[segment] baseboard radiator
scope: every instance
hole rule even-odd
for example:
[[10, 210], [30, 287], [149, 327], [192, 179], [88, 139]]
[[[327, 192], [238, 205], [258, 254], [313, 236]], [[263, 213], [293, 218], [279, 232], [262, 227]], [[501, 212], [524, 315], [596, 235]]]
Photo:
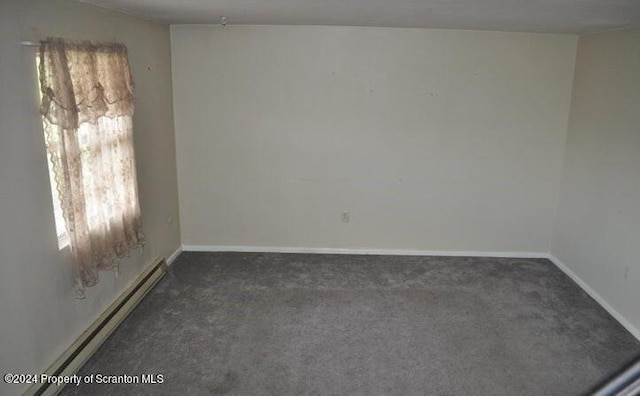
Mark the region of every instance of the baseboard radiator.
[[[165, 259], [161, 258], [154, 261], [121, 295], [44, 373], [51, 376], [69, 376], [75, 374], [144, 297], [167, 272], [167, 264]], [[55, 395], [61, 391], [63, 386], [40, 384], [35, 384], [26, 391], [25, 395], [31, 395], [38, 396], [43, 395], [50, 396]]]

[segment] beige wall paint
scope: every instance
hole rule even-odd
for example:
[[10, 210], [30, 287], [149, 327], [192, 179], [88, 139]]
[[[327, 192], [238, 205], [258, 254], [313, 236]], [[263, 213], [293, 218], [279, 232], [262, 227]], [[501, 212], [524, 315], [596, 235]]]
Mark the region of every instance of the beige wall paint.
[[[8, 1], [1, 0], [0, 5], [0, 298], [0, 373], [39, 373], [52, 363], [154, 258], [171, 254], [180, 245], [172, 106], [169, 27], [70, 0]], [[127, 45], [136, 86], [136, 113], [134, 117], [134, 129], [141, 208], [148, 243], [143, 252], [136, 252], [123, 263], [118, 277], [112, 272], [103, 272], [99, 285], [88, 290], [86, 300], [75, 300], [67, 256], [58, 251], [41, 123], [37, 110], [38, 104], [35, 63], [36, 49], [20, 46], [20, 40], [37, 40], [48, 36], [122, 42]], [[24, 388], [0, 383], [0, 394], [17, 394]], [[166, 222], [170, 215], [174, 224]]]
[[636, 28], [582, 36], [579, 41], [569, 129], [568, 133], [560, 202], [551, 252], [634, 326], [640, 330], [640, 254], [638, 247], [640, 239], [640, 28]]
[[[548, 252], [556, 202], [573, 76], [577, 36], [440, 30], [333, 27], [237, 26], [184, 26], [171, 27], [174, 92], [182, 237], [184, 245], [242, 245], [306, 247]], [[351, 222], [346, 224], [340, 220], [342, 210], [351, 212]]]

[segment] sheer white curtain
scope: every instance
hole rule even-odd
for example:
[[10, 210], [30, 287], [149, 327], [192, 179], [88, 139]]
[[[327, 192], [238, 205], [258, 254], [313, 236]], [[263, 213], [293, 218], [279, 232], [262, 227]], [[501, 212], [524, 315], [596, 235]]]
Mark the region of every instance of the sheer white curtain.
[[130, 250], [143, 245], [144, 241], [138, 197], [132, 134], [132, 117], [134, 110], [133, 84], [130, 71], [126, 47], [121, 44], [95, 44], [88, 42], [72, 42], [59, 39], [49, 39], [41, 43], [39, 55], [40, 84], [42, 96], [41, 114], [44, 120], [47, 147], [71, 248], [77, 297], [84, 298], [85, 288], [98, 283], [98, 271], [115, 268], [120, 258], [129, 254]]

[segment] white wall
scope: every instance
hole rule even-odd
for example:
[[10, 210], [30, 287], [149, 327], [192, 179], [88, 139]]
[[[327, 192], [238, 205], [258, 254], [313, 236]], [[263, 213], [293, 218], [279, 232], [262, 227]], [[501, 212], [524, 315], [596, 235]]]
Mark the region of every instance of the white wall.
[[569, 129], [567, 141], [560, 202], [551, 252], [636, 328], [635, 336], [640, 338], [640, 182], [640, 27], [582, 36], [579, 41]]
[[[0, 334], [0, 373], [39, 373], [46, 369], [130, 283], [155, 257], [170, 255], [180, 245], [172, 106], [169, 27], [70, 0], [0, 1]], [[88, 289], [86, 300], [75, 300], [68, 257], [58, 250], [41, 123], [38, 113], [38, 91], [35, 66], [36, 49], [20, 46], [20, 40], [38, 40], [48, 36], [123, 42], [127, 44], [136, 87], [136, 113], [134, 117], [134, 138], [136, 149], [139, 189], [144, 226], [148, 242], [143, 252], [137, 252], [123, 263], [118, 277], [112, 272], [102, 272], [99, 286]], [[19, 394], [24, 387], [6, 385], [0, 380], [0, 395]], [[174, 218], [173, 224], [166, 223], [169, 216]]]
[[[224, 245], [542, 252], [548, 252], [567, 125], [577, 36], [561, 35], [381, 28], [258, 26], [254, 27], [171, 26], [171, 33], [182, 240], [185, 245]], [[351, 212], [351, 223], [341, 223], [340, 215], [345, 209]]]

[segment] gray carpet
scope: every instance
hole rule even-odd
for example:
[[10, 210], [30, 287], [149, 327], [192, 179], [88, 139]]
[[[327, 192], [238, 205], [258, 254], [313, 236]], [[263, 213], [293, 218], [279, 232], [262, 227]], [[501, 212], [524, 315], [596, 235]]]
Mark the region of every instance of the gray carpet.
[[182, 253], [165, 277], [86, 364], [80, 374], [121, 375], [164, 374], [162, 385], [95, 385], [67, 386], [63, 394], [250, 395], [579, 395], [640, 352], [640, 343], [548, 260], [530, 259], [226, 253]]

